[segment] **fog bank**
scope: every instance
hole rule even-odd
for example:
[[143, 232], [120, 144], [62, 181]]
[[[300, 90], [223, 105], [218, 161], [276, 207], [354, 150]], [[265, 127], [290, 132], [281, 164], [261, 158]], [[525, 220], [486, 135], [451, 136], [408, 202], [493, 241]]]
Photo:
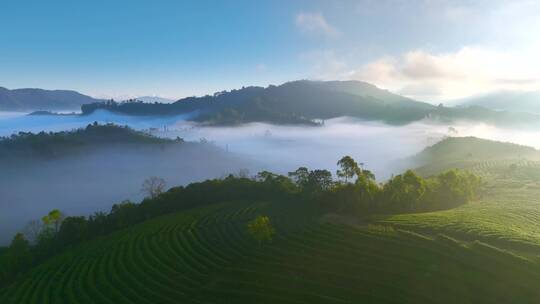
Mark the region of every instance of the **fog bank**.
[[438, 124], [427, 121], [418, 122], [403, 126], [391, 126], [376, 122], [368, 122], [350, 118], [339, 118], [328, 120], [321, 127], [293, 126], [279, 126], [262, 123], [255, 123], [232, 127], [215, 127], [201, 126], [185, 120], [186, 116], [166, 117], [133, 117], [99, 111], [89, 116], [25, 116], [20, 113], [0, 113], [0, 135], [8, 135], [18, 131], [54, 131], [67, 130], [85, 126], [95, 121], [128, 125], [133, 128], [151, 130], [157, 136], [174, 138], [178, 136], [190, 141], [209, 141], [220, 149], [208, 145], [202, 150], [189, 145], [179, 150], [163, 151], [156, 149], [113, 148], [48, 162], [32, 162], [10, 166], [0, 163], [0, 242], [4, 243], [30, 219], [39, 218], [51, 209], [58, 208], [70, 215], [88, 214], [97, 210], [109, 210], [112, 204], [125, 199], [141, 200], [140, 186], [144, 179], [154, 175], [164, 177], [170, 186], [219, 177], [247, 168], [253, 174], [262, 169], [284, 174], [301, 166], [325, 169], [335, 172], [337, 159], [345, 155], [350, 155], [368, 169], [372, 170], [381, 181], [411, 165], [402, 161], [447, 136], [474, 136], [488, 139], [511, 142], [540, 148], [540, 131], [505, 129], [483, 124], [468, 123]]
[[53, 209], [59, 209], [68, 215], [88, 215], [100, 210], [109, 211], [112, 205], [126, 199], [138, 202], [144, 197], [140, 190], [143, 182], [147, 177], [156, 176], [164, 178], [167, 183], [167, 188], [238, 172], [239, 168], [245, 168], [255, 171], [259, 168], [256, 164], [245, 161], [209, 145], [183, 144], [179, 146], [145, 146], [125, 145], [87, 151], [81, 155], [51, 160], [22, 160], [0, 161], [0, 245], [8, 243], [15, 233], [22, 230], [27, 222], [33, 219], [39, 219]]

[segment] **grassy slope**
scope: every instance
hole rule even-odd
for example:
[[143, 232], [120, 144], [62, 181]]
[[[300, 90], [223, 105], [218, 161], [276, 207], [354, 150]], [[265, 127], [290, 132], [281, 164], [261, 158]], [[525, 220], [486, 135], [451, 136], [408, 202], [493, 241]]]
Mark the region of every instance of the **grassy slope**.
[[[50, 260], [23, 277], [10, 287], [0, 291], [0, 303], [315, 303], [433, 303], [454, 303], [457, 298], [462, 303], [532, 303], [540, 300], [537, 283], [540, 278], [540, 267], [535, 260], [521, 258], [480, 242], [465, 243], [437, 234], [423, 235], [408, 231], [379, 226], [353, 226], [324, 222], [306, 206], [278, 203], [236, 202], [219, 204], [154, 219], [104, 238], [86, 243]], [[272, 243], [259, 247], [245, 232], [246, 222], [260, 214], [269, 215], [278, 232]]]
[[[378, 218], [379, 223], [346, 225], [344, 221], [322, 221], [320, 216], [307, 205], [284, 203], [239, 202], [223, 203], [157, 218], [97, 240], [86, 243], [50, 260], [19, 279], [10, 287], [0, 291], [0, 303], [303, 303], [454, 303], [458, 300], [462, 303], [539, 303], [540, 293], [537, 284], [540, 274], [540, 163], [510, 158], [483, 160], [481, 156], [464, 159], [454, 158], [447, 162], [435, 158], [434, 167], [459, 165], [482, 175], [486, 182], [486, 192], [481, 200], [452, 210], [428, 213], [400, 215]], [[272, 243], [259, 247], [245, 232], [246, 222], [261, 214], [269, 215], [278, 232]], [[436, 170], [426, 164], [422, 169], [428, 172]]]
[[[391, 216], [382, 220], [383, 222], [413, 229], [431, 230], [459, 235], [463, 237], [482, 238], [499, 245], [510, 249], [518, 247], [522, 249], [526, 248], [535, 255], [540, 255], [540, 162], [523, 160], [493, 160], [473, 162], [468, 161], [458, 162], [453, 164], [470, 170], [482, 176], [486, 184], [486, 190], [482, 197], [476, 202], [447, 211], [416, 214], [407, 214]], [[432, 172], [435, 165], [421, 167], [420, 172]], [[514, 165], [514, 170], [510, 167]]]
[[431, 175], [446, 169], [455, 167], [469, 170], [482, 177], [486, 185], [484, 194], [478, 201], [447, 211], [413, 214], [396, 215], [380, 219], [382, 223], [426, 233], [444, 233], [466, 239], [481, 239], [506, 249], [516, 251], [520, 254], [538, 259], [540, 255], [540, 172], [539, 151], [529, 147], [469, 137], [462, 138], [448, 138], [426, 149], [414, 158], [421, 165], [416, 171], [423, 175]]

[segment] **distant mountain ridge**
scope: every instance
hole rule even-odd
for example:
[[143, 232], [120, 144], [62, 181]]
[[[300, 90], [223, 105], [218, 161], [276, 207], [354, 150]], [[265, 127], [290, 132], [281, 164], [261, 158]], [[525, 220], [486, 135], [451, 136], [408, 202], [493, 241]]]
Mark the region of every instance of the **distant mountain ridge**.
[[98, 109], [104, 109], [125, 114], [136, 115], [178, 115], [193, 112], [199, 113], [196, 119], [201, 122], [213, 124], [234, 124], [252, 122], [292, 123], [312, 123], [312, 119], [327, 119], [342, 116], [351, 116], [369, 120], [379, 120], [391, 123], [405, 123], [421, 119], [434, 109], [433, 105], [403, 97], [364, 82], [356, 81], [321, 81], [300, 80], [285, 83], [279, 86], [271, 85], [265, 88], [256, 86], [246, 87], [236, 90], [226, 91], [200, 97], [190, 97], [179, 100], [171, 104], [148, 104], [140, 102], [116, 103], [112, 102], [98, 103], [82, 106], [82, 114], [88, 114]]
[[454, 103], [460, 106], [480, 106], [494, 110], [517, 111], [535, 113], [540, 113], [540, 91], [502, 91], [484, 95], [471, 97], [456, 101]]
[[365, 82], [357, 81], [323, 81], [297, 80], [278, 85], [271, 85], [267, 87], [249, 86], [198, 97], [187, 97], [174, 102], [160, 102], [156, 98], [147, 100], [131, 99], [120, 102], [99, 100], [71, 91], [50, 91], [35, 89], [5, 90], [0, 91], [0, 111], [44, 111], [77, 110], [79, 105], [83, 115], [90, 114], [97, 110], [105, 110], [122, 114], [138, 116], [172, 116], [183, 115], [187, 119], [210, 125], [234, 125], [255, 122], [264, 122], [276, 124], [294, 124], [317, 125], [323, 123], [325, 119], [347, 116], [372, 121], [378, 121], [394, 125], [401, 125], [425, 119], [436, 122], [451, 123], [460, 121], [481, 122], [501, 126], [533, 126], [540, 127], [540, 113], [528, 112], [521, 110], [498, 110], [483, 106], [474, 105], [455, 107], [437, 106], [398, 95]]
[[48, 90], [32, 88], [26, 88], [10, 90], [6, 88], [0, 87], [0, 111], [35, 111], [39, 110], [48, 111], [58, 111], [71, 110], [78, 111], [83, 104], [93, 103], [103, 101], [71, 90]]

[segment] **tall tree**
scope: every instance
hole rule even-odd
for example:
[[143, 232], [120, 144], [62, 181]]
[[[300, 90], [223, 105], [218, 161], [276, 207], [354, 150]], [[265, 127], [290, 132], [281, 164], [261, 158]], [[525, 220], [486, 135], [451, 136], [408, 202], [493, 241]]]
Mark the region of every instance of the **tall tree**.
[[343, 156], [337, 163], [337, 165], [341, 168], [336, 171], [337, 176], [344, 179], [347, 184], [348, 180], [353, 178], [357, 173], [361, 171], [361, 170], [358, 165], [358, 164], [352, 157], [348, 156]]
[[305, 187], [308, 182], [309, 178], [309, 172], [308, 168], [304, 167], [301, 167], [296, 170], [297, 171], [289, 172], [288, 175], [297, 185], [301, 187]]
[[42, 217], [42, 220], [45, 225], [53, 228], [55, 234], [59, 232], [60, 225], [64, 218], [64, 214], [59, 210], [55, 209], [51, 211], [46, 216]]

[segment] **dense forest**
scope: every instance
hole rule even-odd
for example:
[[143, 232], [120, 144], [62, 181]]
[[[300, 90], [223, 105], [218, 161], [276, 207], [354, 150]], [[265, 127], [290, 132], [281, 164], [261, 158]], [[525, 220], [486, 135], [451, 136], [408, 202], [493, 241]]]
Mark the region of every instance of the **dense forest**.
[[176, 187], [164, 192], [164, 183], [156, 177], [147, 180], [143, 186], [147, 197], [140, 203], [126, 201], [113, 205], [109, 213], [97, 212], [90, 216], [65, 216], [60, 210], [53, 210], [41, 219], [31, 222], [24, 233], [19, 233], [15, 235], [9, 247], [1, 257], [0, 267], [2, 284], [6, 284], [28, 269], [71, 246], [112, 232], [158, 216], [219, 202], [240, 201], [281, 201], [293, 205], [303, 201], [310, 204], [322, 213], [333, 213], [362, 218], [377, 214], [390, 214], [438, 210], [450, 208], [465, 204], [481, 195], [482, 182], [480, 178], [466, 171], [451, 170], [429, 178], [423, 178], [411, 171], [395, 176], [385, 183], [380, 184], [375, 181], [375, 177], [369, 170], [363, 169], [352, 157], [346, 156], [338, 161], [337, 179], [327, 170], [299, 168], [286, 176], [264, 171], [252, 177], [230, 175], [226, 178], [209, 180]]

